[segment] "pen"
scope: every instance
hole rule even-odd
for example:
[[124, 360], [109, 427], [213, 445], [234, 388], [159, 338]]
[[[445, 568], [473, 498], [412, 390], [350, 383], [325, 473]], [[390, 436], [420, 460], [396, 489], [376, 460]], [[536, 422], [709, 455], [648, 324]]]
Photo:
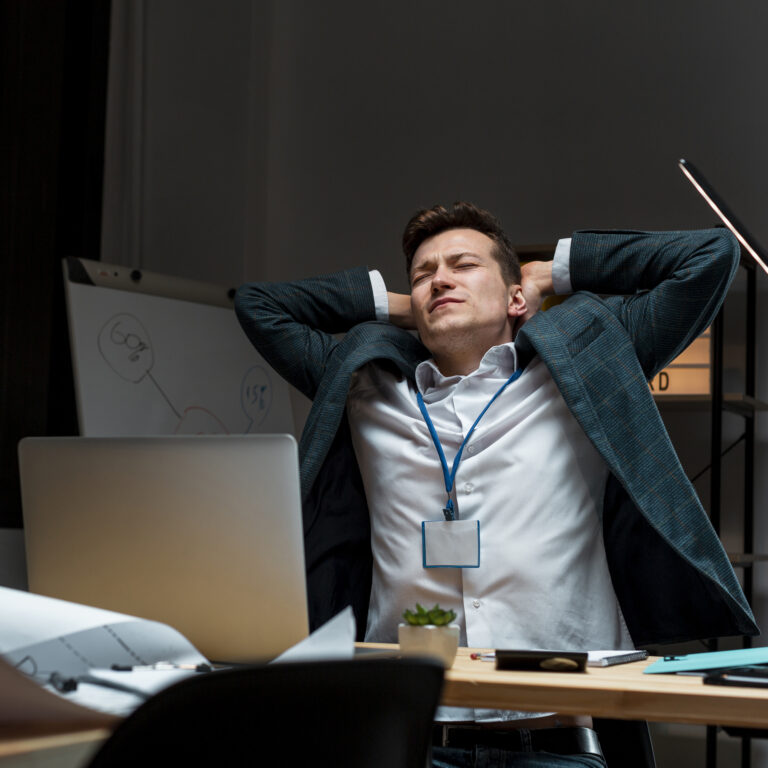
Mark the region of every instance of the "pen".
[[69, 693], [78, 690], [78, 686], [82, 683], [95, 685], [133, 695], [144, 700], [150, 699], [151, 694], [135, 687], [122, 684], [85, 674], [72, 677], [67, 677], [57, 672], [55, 672], [50, 675], [48, 682], [58, 691], [62, 693]]
[[471, 653], [470, 658], [474, 660], [489, 661], [494, 661], [496, 657], [495, 652], [491, 652], [487, 653]]
[[123, 671], [127, 672], [138, 671], [155, 671], [186, 670], [200, 672], [208, 672], [212, 669], [210, 665], [202, 663], [198, 664], [176, 664], [165, 661], [161, 661], [148, 665], [125, 665], [113, 664], [110, 668], [114, 671]]

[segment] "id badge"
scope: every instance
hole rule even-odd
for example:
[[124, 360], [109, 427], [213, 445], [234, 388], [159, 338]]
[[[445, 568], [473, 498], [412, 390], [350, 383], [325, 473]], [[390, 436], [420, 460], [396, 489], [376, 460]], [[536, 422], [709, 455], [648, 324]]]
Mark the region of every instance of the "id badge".
[[449, 567], [456, 568], [478, 568], [480, 564], [480, 524], [478, 520], [451, 520], [422, 521], [422, 534], [423, 568], [432, 568]]

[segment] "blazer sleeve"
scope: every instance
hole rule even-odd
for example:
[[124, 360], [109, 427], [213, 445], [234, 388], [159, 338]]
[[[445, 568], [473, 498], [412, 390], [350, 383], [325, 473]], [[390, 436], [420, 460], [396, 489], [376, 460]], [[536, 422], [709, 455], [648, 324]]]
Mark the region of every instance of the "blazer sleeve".
[[281, 283], [249, 283], [240, 287], [235, 297], [235, 308], [238, 319], [251, 342], [268, 363], [284, 378], [309, 398], [313, 399], [328, 363], [339, 343], [335, 336], [362, 322], [375, 319], [375, 308], [370, 279], [367, 268], [359, 268], [326, 276]]
[[645, 374], [649, 379], [683, 351], [691, 341], [709, 326], [721, 305], [737, 268], [740, 250], [735, 238], [726, 228], [684, 232], [654, 232], [586, 231], [574, 233], [571, 246], [570, 266], [573, 291], [587, 291], [606, 296], [605, 303], [617, 317], [630, 335]]

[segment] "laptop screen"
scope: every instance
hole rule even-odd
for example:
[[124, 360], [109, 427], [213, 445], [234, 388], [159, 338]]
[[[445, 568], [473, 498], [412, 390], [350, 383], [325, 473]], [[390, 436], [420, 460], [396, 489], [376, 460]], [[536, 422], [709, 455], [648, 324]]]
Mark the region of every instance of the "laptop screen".
[[245, 435], [241, 436], [180, 436], [113, 438], [56, 437], [23, 439], [19, 446], [24, 521], [30, 591], [167, 623], [181, 632], [208, 658], [218, 661], [269, 660], [308, 635], [308, 626], [297, 448], [291, 435]]

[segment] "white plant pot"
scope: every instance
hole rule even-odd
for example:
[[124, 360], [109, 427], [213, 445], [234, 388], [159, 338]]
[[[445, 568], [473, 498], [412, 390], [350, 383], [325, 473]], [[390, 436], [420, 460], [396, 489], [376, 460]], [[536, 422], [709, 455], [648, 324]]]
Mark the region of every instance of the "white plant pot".
[[398, 637], [401, 655], [436, 656], [447, 668], [451, 667], [455, 658], [459, 641], [459, 625], [453, 624], [441, 626], [429, 625], [420, 626], [400, 623], [398, 627]]

